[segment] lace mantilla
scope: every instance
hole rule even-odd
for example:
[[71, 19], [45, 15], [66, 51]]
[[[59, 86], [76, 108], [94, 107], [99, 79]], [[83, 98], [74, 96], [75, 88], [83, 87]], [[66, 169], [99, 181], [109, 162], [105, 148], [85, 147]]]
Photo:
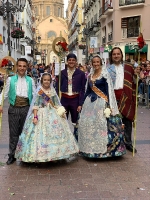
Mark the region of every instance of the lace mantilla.
[[[112, 115], [114, 115], [114, 116], [118, 114], [119, 114], [118, 106], [117, 105], [116, 98], [114, 93], [113, 84], [110, 76], [108, 71], [107, 70], [105, 66], [103, 66], [102, 69], [101, 75], [96, 79], [101, 79], [103, 77], [105, 78], [108, 84], [109, 100], [110, 109], [112, 110]], [[93, 75], [93, 72], [90, 74]]]

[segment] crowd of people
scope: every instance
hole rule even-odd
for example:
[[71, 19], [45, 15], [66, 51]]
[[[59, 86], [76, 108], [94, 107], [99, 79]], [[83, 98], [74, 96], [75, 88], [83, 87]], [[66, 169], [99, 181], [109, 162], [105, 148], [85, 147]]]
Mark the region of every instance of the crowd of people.
[[139, 93], [138, 97], [141, 98], [143, 102], [147, 102], [145, 101], [146, 97], [147, 96], [149, 100], [149, 102], [146, 103], [149, 103], [150, 102], [150, 61], [147, 60], [146, 62], [140, 62], [142, 63], [138, 66], [139, 70], [139, 86], [138, 93]]
[[[126, 154], [126, 149], [132, 152], [137, 152], [132, 143], [132, 124], [134, 120], [136, 100], [135, 93], [136, 85], [136, 81], [138, 73], [130, 63], [123, 62], [123, 54], [120, 48], [116, 47], [111, 50], [109, 66], [105, 67], [102, 63], [102, 59], [97, 55], [91, 59], [91, 66], [87, 65], [77, 65], [77, 58], [75, 54], [71, 53], [67, 55], [67, 63], [65, 69], [61, 71], [61, 76], [55, 76], [54, 72], [55, 68], [54, 63], [47, 66], [40, 65], [32, 66], [24, 57], [17, 60], [17, 71], [16, 75], [8, 78], [6, 84], [6, 89], [0, 96], [0, 100], [1, 106], [3, 100], [2, 96], [4, 95], [4, 99], [8, 98], [10, 105], [8, 110], [9, 128], [9, 151], [7, 165], [14, 163], [17, 159], [24, 162], [47, 162], [74, 157], [78, 154], [85, 157], [96, 158], [102, 158], [120, 156]], [[71, 121], [74, 128], [74, 134], [71, 130], [68, 121], [69, 113], [71, 116]], [[4, 109], [0, 106], [0, 113]]]
[[[140, 64], [138, 61], [138, 59], [133, 60], [128, 58], [127, 60], [126, 58], [126, 61], [132, 64], [138, 73], [139, 78], [138, 89], [138, 98], [142, 100], [142, 102], [148, 105], [149, 105], [150, 99], [150, 61], [148, 60], [140, 60]], [[146, 100], [149, 99], [148, 101]]]

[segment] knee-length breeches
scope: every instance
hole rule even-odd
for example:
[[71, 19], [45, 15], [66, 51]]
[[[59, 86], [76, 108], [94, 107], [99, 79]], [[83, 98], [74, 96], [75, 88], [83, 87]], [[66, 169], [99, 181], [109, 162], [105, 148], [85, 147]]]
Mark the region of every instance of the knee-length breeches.
[[67, 114], [67, 118], [70, 112], [71, 116], [72, 123], [76, 123], [77, 122], [78, 114], [77, 109], [79, 105], [79, 97], [71, 98], [61, 97], [61, 102], [62, 106], [64, 106], [66, 110]]

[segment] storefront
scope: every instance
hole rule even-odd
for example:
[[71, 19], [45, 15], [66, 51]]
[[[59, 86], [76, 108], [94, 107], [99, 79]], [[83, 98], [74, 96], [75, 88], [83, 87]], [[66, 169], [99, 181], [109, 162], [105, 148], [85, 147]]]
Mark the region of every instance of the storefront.
[[143, 61], [147, 60], [148, 47], [147, 43], [143, 48], [138, 51], [136, 47], [138, 46], [136, 45], [137, 46], [127, 45], [125, 47], [125, 60], [129, 59], [132, 60], [132, 59], [137, 60], [138, 58], [138, 52], [140, 52], [140, 60]]

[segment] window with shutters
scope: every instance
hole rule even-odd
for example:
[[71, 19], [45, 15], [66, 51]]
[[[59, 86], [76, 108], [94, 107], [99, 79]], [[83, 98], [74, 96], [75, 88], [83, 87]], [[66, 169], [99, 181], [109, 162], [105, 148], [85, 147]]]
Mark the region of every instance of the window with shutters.
[[139, 33], [140, 25], [140, 16], [135, 16], [137, 17], [122, 18], [121, 22], [121, 26], [123, 35], [122, 34], [123, 38], [135, 37], [138, 37]]

